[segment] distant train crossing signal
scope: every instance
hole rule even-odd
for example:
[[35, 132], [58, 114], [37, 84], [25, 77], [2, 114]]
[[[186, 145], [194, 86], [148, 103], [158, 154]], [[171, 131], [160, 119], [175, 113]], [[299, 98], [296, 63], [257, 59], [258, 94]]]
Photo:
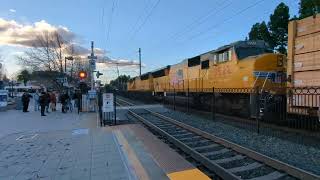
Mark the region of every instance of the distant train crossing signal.
[[84, 71], [80, 71], [79, 73], [79, 77], [81, 80], [87, 78], [87, 72]]

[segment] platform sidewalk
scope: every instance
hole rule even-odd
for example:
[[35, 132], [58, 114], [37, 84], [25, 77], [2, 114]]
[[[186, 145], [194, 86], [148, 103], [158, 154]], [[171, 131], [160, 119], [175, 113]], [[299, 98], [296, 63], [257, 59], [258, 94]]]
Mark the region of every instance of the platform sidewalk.
[[[30, 112], [26, 113], [15, 110], [11, 110], [4, 112], [0, 112], [0, 179], [48, 179], [52, 180], [75, 179], [171, 179], [192, 179], [192, 175], [199, 174], [199, 171], [194, 171], [192, 166], [191, 166], [180, 158], [178, 162], [172, 162], [172, 157], [180, 155], [173, 154], [167, 145], [161, 145], [161, 140], [155, 141], [156, 137], [148, 135], [148, 131], [139, 125], [129, 125], [109, 127], [99, 127], [99, 125], [96, 113], [80, 113], [79, 116], [76, 112], [64, 114], [58, 111], [49, 113], [48, 116], [41, 117], [39, 112], [35, 112], [30, 108]], [[161, 147], [162, 154], [161, 155], [150, 146]], [[127, 117], [123, 114], [126, 110], [119, 110], [119, 117]], [[167, 154], [171, 154], [170, 158], [166, 158]], [[172, 163], [169, 169], [167, 163]], [[175, 164], [180, 168], [175, 168]], [[155, 146], [151, 144], [158, 144]]]

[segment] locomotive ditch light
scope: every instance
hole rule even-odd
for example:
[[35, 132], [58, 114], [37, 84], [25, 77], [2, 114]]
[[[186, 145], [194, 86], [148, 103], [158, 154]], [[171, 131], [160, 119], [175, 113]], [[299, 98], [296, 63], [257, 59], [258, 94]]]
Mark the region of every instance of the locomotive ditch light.
[[81, 80], [87, 78], [87, 72], [84, 71], [80, 71], [79, 73], [79, 77]]

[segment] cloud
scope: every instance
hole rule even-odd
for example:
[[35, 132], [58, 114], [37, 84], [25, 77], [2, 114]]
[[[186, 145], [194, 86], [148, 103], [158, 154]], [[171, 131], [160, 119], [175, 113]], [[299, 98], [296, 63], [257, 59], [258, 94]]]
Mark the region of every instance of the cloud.
[[55, 26], [48, 23], [44, 20], [39, 21], [32, 24], [22, 24], [17, 22], [13, 20], [7, 20], [0, 18], [0, 45], [9, 45], [22, 46], [31, 47], [36, 42], [37, 38], [36, 34], [42, 34], [46, 32], [50, 33], [57, 32], [61, 35], [64, 40], [69, 41], [70, 41], [75, 38], [76, 35], [67, 28], [63, 26]]
[[105, 64], [106, 66], [110, 65], [114, 66], [118, 66], [117, 65], [121, 67], [134, 67], [139, 66], [139, 62], [131, 60], [121, 59], [112, 59], [108, 57], [104, 56], [106, 57], [98, 58], [97, 63]]
[[8, 10], [12, 13], [16, 13], [16, 10], [14, 9], [10, 9]]

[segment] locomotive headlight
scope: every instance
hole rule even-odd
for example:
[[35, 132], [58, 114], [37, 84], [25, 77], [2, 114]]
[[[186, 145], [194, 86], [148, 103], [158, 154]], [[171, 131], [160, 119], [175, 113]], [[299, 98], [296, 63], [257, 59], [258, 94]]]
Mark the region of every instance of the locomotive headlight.
[[283, 63], [284, 59], [283, 56], [279, 55], [277, 59], [277, 65], [278, 67], [282, 67], [284, 62]]

